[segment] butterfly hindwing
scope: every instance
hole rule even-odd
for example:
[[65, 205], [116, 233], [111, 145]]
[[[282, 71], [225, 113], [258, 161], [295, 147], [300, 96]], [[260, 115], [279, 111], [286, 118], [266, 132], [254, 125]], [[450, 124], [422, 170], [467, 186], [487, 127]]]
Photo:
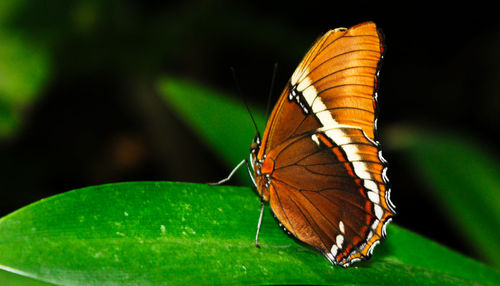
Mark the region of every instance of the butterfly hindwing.
[[[359, 253], [364, 257], [369, 255], [368, 251], [375, 240], [382, 237], [382, 229], [377, 229], [380, 224], [385, 222], [392, 213], [379, 191], [386, 186], [381, 173], [385, 165], [377, 156], [377, 148], [371, 145], [370, 141], [363, 136], [361, 130], [352, 130], [353, 133], [359, 132], [359, 142], [353, 143], [365, 149], [366, 158], [351, 162], [346, 160], [346, 156], [341, 147], [333, 144], [322, 131], [302, 135], [281, 145], [275, 152], [271, 151], [269, 155], [274, 161], [274, 168], [271, 178], [270, 203], [275, 216], [294, 236], [318, 249], [332, 260], [336, 259], [338, 263], [352, 254]], [[361, 168], [357, 164], [366, 164], [365, 174], [356, 175], [354, 166]], [[374, 239], [371, 243], [366, 240], [367, 236]]]

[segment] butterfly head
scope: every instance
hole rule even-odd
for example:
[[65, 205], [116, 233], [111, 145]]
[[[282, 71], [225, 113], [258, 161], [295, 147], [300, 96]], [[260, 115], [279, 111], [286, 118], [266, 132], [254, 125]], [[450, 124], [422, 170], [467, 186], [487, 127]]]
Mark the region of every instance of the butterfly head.
[[267, 158], [266, 154], [261, 154], [260, 150], [261, 144], [261, 140], [259, 135], [256, 135], [250, 147], [250, 159], [251, 165], [253, 169], [256, 186], [258, 193], [264, 201], [269, 201], [269, 190], [271, 183], [271, 176], [274, 166], [273, 162]]
[[259, 135], [256, 135], [254, 138], [250, 147], [250, 162], [254, 172], [256, 176], [260, 175], [259, 159], [257, 157], [258, 154], [260, 149], [261, 144], [261, 140]]

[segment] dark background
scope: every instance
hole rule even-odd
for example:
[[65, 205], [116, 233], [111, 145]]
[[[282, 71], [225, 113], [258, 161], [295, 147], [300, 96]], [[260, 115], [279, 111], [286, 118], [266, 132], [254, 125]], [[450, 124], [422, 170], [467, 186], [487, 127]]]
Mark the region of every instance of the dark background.
[[[292, 1], [271, 4], [252, 1], [194, 1], [172, 2], [123, 0], [114, 1], [53, 1], [49, 4], [38, 1], [22, 1], [3, 15], [1, 32], [16, 36], [32, 47], [41, 47], [49, 61], [50, 70], [33, 97], [23, 102], [20, 122], [13, 131], [0, 137], [0, 215], [4, 215], [39, 199], [76, 188], [104, 183], [140, 180], [160, 180], [202, 182], [213, 181], [226, 175], [230, 171], [170, 109], [161, 98], [155, 86], [162, 75], [172, 75], [193, 80], [209, 87], [236, 95], [235, 86], [229, 67], [234, 67], [243, 95], [248, 102], [265, 107], [274, 65], [278, 63], [274, 100], [300, 60], [317, 37], [333, 27], [348, 27], [369, 20], [376, 22], [385, 35], [386, 51], [381, 73], [379, 96], [380, 111], [379, 126], [382, 144], [384, 131], [401, 124], [414, 124], [442, 132], [453, 132], [474, 139], [497, 156], [495, 135], [500, 129], [500, 121], [496, 118], [500, 111], [500, 18], [492, 13], [498, 8], [482, 6], [475, 2], [461, 7], [456, 5], [436, 7], [434, 2], [402, 2], [384, 7], [372, 2], [356, 2], [349, 5], [332, 2]], [[399, 213], [394, 222], [468, 255], [474, 256], [474, 245], [462, 241], [459, 233], [425, 191], [426, 185], [398, 150], [384, 147], [393, 191], [391, 195]], [[0, 108], [9, 109], [9, 98], [3, 95]], [[249, 134], [249, 145], [254, 134]]]

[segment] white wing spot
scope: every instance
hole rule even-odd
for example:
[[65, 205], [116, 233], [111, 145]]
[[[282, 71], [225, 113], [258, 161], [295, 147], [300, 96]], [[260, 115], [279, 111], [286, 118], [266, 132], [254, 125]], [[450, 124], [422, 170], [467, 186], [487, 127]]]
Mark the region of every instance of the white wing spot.
[[378, 205], [374, 205], [375, 217], [376, 215], [377, 219], [381, 220], [384, 212], [383, 213], [383, 209]]
[[311, 137], [311, 138], [319, 147], [320, 143], [319, 140], [316, 134], [313, 134]]
[[370, 247], [368, 251], [368, 254], [371, 255], [372, 255], [374, 249], [376, 245], [380, 243], [380, 240], [378, 240], [374, 242]]
[[366, 164], [362, 162], [352, 162], [352, 163], [354, 170], [354, 171], [359, 178], [367, 180], [371, 180], [372, 178], [372, 177], [367, 167], [367, 164]]
[[369, 180], [365, 180], [364, 183], [365, 188], [367, 188], [367, 189], [377, 193], [378, 192], [378, 188], [377, 184], [373, 181]]
[[347, 155], [348, 158], [347, 159], [352, 162], [357, 161], [363, 160], [363, 159], [358, 152], [359, 151], [358, 146], [357, 146], [353, 144], [350, 144], [342, 146], [343, 149]]
[[[366, 239], [365, 240], [365, 241], [369, 241], [372, 237], [374, 234], [373, 230], [371, 230], [368, 235]], [[376, 227], [377, 222], [376, 220], [372, 226], [372, 229], [374, 224]]]
[[344, 225], [342, 221], [339, 221], [339, 228], [342, 234], [343, 233], [344, 235], [345, 231]]
[[382, 152], [380, 149], [378, 152], [378, 157], [381, 162], [385, 164], [386, 162], [387, 164], [387, 162], [384, 157], [383, 158]]
[[337, 255], [338, 249], [337, 245], [333, 244], [335, 245], [332, 245], [331, 250], [330, 250], [332, 255], [335, 256]]
[[[340, 145], [345, 145], [351, 143], [351, 138], [348, 137], [342, 130], [338, 129], [328, 129], [330, 130], [326, 130], [325, 133], [330, 139], [334, 139], [332, 140], [343, 149], [345, 147]], [[347, 156], [350, 156], [348, 153]]]
[[375, 204], [379, 204], [380, 202], [379, 196], [378, 193], [372, 192], [374, 191], [370, 191], [368, 192], [367, 192], [369, 200], [373, 203]]
[[392, 221], [392, 218], [389, 218], [384, 224], [382, 228], [382, 234], [385, 238], [386, 234], [386, 228], [388, 224]]
[[[311, 89], [310, 93], [311, 92], [314, 93], [314, 97], [317, 95], [316, 91], [309, 77], [304, 77], [298, 85], [297, 88], [298, 91], [303, 93], [305, 95], [307, 89]], [[309, 103], [309, 100], [308, 101]]]
[[339, 247], [337, 248], [342, 248], [342, 245], [344, 241], [344, 236], [340, 234], [338, 236], [337, 234], [336, 241], [336, 245]]

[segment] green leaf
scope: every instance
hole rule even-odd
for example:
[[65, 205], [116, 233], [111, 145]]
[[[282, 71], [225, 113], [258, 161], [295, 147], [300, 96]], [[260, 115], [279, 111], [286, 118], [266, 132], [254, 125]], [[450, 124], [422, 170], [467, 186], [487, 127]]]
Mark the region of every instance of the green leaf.
[[15, 286], [19, 285], [26, 286], [42, 286], [53, 285], [53, 284], [45, 282], [35, 279], [24, 276], [3, 270], [0, 269], [0, 285], [5, 286]]
[[413, 169], [421, 175], [428, 184], [429, 193], [437, 199], [452, 221], [456, 223], [458, 229], [462, 230], [465, 237], [472, 243], [479, 254], [495, 266], [500, 267], [500, 248], [496, 246], [500, 240], [500, 179], [500, 162], [486, 148], [464, 136], [442, 132], [435, 132], [418, 128], [402, 127], [392, 130], [389, 138], [393, 145], [400, 147], [409, 158], [408, 162], [414, 164]]
[[347, 269], [333, 266], [320, 254], [286, 236], [277, 225], [268, 209], [265, 213], [260, 239], [261, 249], [256, 248], [253, 243], [260, 204], [258, 198], [250, 188], [164, 182], [136, 182], [104, 185], [84, 188], [59, 195], [37, 202], [0, 219], [0, 268], [50, 283], [68, 285], [92, 285], [115, 284], [132, 285], [187, 284], [226, 284], [397, 284], [450, 284], [478, 283], [494, 285], [500, 283], [500, 274], [494, 270], [398, 227], [392, 225], [388, 228], [389, 238], [377, 248], [372, 259]]
[[[226, 163], [229, 168], [235, 167], [242, 160], [248, 157], [249, 153], [249, 149], [256, 132], [250, 116], [242, 100], [238, 100], [228, 95], [205, 88], [185, 80], [165, 78], [159, 82], [159, 89], [167, 102], [179, 116], [183, 120], [193, 129], [208, 146], [212, 147], [215, 153]], [[249, 107], [261, 132], [265, 126], [266, 122], [264, 113], [257, 108]], [[238, 173], [240, 180], [248, 181], [248, 174], [245, 172]]]

